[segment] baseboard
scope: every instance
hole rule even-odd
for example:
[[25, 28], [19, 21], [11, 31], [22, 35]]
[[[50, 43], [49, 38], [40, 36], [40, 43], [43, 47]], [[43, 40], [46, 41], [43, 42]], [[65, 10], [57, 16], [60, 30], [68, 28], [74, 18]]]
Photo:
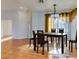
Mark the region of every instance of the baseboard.
[[8, 36], [6, 37], [1, 38], [1, 42], [3, 42], [14, 38], [12, 36]]
[[29, 40], [29, 38], [12, 38], [15, 39], [19, 40], [24, 39], [25, 41], [25, 39]]

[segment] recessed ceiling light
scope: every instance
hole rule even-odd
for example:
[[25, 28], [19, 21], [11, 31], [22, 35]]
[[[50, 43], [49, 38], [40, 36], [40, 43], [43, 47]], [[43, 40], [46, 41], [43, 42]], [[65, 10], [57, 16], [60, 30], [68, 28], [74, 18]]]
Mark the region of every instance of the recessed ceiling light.
[[18, 8], [25, 10], [27, 10], [27, 8], [21, 6]]
[[18, 8], [23, 9], [23, 7], [21, 6]]

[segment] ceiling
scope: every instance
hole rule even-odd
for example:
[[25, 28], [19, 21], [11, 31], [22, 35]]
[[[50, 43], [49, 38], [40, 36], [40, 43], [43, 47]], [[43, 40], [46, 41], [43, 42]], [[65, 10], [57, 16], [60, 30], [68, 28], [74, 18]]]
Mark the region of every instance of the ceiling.
[[56, 4], [56, 8], [57, 12], [64, 12], [62, 11], [68, 12], [75, 8], [77, 8], [77, 0], [44, 0], [44, 3], [39, 3], [39, 1], [37, 0], [2, 0], [1, 2], [1, 6], [2, 10], [6, 10], [10, 9], [8, 10], [13, 9], [17, 9], [21, 8], [26, 9], [33, 11], [37, 11], [46, 12], [53, 12], [53, 4]]

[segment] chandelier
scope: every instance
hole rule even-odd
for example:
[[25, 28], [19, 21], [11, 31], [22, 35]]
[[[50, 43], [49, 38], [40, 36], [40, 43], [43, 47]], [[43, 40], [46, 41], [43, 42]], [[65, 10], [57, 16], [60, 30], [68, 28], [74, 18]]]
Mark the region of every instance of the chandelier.
[[52, 5], [54, 6], [54, 19], [56, 19], [56, 4]]

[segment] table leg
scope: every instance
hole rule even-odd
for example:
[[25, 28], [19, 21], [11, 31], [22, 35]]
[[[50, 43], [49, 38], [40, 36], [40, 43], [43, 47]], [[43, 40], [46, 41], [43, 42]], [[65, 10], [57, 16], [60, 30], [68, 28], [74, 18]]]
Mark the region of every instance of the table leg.
[[63, 55], [64, 52], [64, 44], [63, 37], [62, 35], [62, 39], [61, 42], [62, 40], [61, 45], [61, 49]]
[[67, 34], [66, 36], [66, 48], [67, 46]]

